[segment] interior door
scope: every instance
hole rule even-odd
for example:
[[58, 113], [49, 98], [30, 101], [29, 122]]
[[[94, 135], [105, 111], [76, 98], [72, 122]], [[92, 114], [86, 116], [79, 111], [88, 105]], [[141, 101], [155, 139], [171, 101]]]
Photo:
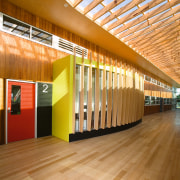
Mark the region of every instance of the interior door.
[[10, 142], [33, 138], [35, 137], [35, 84], [31, 83], [18, 82], [12, 81], [8, 81], [8, 92], [7, 121], [7, 141]]

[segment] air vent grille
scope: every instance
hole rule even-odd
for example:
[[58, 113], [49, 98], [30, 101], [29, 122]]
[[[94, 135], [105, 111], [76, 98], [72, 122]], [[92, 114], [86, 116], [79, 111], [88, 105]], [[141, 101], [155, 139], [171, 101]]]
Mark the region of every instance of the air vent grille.
[[72, 54], [73, 52], [73, 43], [67, 41], [60, 38], [59, 39], [59, 48], [61, 48], [65, 50], [70, 51]]
[[58, 48], [62, 49], [61, 50], [71, 54], [74, 54], [74, 49], [76, 46], [76, 56], [82, 57], [82, 53], [84, 49], [84, 58], [87, 58], [88, 52], [88, 50], [84, 48], [73, 43], [61, 38], [59, 38], [58, 43]]

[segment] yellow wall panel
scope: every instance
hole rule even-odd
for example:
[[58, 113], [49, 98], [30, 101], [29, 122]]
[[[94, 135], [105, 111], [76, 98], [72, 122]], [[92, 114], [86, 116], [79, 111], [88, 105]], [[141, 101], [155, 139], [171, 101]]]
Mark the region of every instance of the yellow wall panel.
[[68, 56], [64, 58], [59, 60], [58, 60], [53, 63], [53, 97], [52, 118], [52, 135], [62, 139], [66, 141], [69, 141], [69, 134], [72, 133], [72, 112], [73, 92], [73, 56]]

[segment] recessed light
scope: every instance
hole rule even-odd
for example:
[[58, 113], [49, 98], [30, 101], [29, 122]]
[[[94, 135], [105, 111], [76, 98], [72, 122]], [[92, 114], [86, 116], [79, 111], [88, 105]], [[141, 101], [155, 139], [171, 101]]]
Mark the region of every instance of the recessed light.
[[67, 2], [66, 4], [65, 2], [64, 7], [66, 7], [67, 9], [68, 5]]

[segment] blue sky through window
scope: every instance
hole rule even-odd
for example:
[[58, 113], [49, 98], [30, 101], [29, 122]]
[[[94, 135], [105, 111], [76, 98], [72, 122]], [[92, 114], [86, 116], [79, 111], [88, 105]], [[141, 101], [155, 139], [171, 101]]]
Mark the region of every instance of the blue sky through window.
[[90, 11], [87, 15], [91, 16], [91, 17], [99, 11], [104, 8], [104, 6], [100, 4], [98, 4], [95, 8]]
[[84, 0], [77, 6], [80, 7], [82, 9], [83, 9], [89, 5], [93, 0]]
[[113, 1], [115, 0], [104, 0], [102, 3], [106, 6], [107, 5]]
[[128, 11], [124, 13], [118, 17], [119, 19], [122, 18], [127, 15], [138, 9], [138, 7], [136, 6], [134, 7]]
[[131, 0], [126, 0], [124, 1], [112, 9], [111, 12], [113, 13], [121, 8], [125, 6], [131, 2], [133, 1]]
[[143, 13], [145, 14], [151, 12], [153, 10], [158, 8], [163, 5], [167, 3], [167, 0], [163, 2], [154, 7], [150, 9]]

